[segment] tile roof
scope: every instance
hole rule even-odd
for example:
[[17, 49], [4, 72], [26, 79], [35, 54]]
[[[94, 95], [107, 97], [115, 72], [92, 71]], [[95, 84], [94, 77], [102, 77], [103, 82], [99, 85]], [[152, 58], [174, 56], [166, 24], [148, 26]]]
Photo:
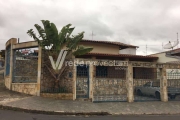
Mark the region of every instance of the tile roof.
[[111, 54], [97, 53], [88, 53], [85, 55], [89, 55], [100, 56], [105, 56], [114, 57], [127, 58], [147, 58], [154, 59], [158, 59], [158, 57], [150, 56], [134, 55], [130, 54]]
[[180, 53], [180, 48], [175, 49], [167, 52], [170, 52], [172, 54]]
[[180, 53], [180, 48], [176, 48], [178, 49], [164, 51], [162, 52], [152, 54], [150, 55], [154, 55], [164, 53], [170, 52], [175, 53]]
[[120, 42], [110, 41], [102, 41], [98, 40], [100, 41], [92, 40], [83, 39], [82, 42], [89, 42], [102, 43], [112, 44], [115, 45], [127, 47], [133, 47], [137, 48], [138, 46], [131, 45], [129, 44], [125, 44]]
[[[108, 41], [94, 40], [83, 39], [79, 42], [90, 42], [99, 43], [103, 43], [115, 45], [127, 47], [140, 48], [138, 46], [130, 45], [131, 44], [126, 44], [119, 42], [112, 41]], [[23, 43], [34, 42], [36, 41], [28, 41], [26, 42], [21, 42]], [[21, 43], [17, 43], [15, 44], [19, 44]]]

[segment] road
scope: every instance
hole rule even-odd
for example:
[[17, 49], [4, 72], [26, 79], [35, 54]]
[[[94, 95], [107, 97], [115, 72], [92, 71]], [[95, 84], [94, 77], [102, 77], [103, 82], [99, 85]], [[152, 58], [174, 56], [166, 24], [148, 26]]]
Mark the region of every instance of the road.
[[180, 116], [180, 115], [160, 115], [162, 116], [156, 115], [149, 115], [133, 116], [123, 116], [125, 115], [119, 116], [70, 116], [50, 115], [36, 114], [20, 112], [16, 111], [4, 110], [0, 110], [0, 120], [179, 120]]

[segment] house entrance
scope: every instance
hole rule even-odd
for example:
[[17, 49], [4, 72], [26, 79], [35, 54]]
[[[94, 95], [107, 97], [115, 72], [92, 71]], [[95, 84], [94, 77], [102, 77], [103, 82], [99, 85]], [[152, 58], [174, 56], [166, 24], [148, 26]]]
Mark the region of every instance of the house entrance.
[[81, 65], [77, 66], [77, 71], [76, 86], [76, 98], [89, 98], [89, 66], [85, 65]]

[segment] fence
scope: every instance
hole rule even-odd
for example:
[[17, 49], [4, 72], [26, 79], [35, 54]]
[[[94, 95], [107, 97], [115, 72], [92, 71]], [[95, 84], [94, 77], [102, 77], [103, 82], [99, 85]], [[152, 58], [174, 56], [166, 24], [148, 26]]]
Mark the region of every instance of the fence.
[[14, 63], [13, 68], [13, 81], [11, 82], [16, 83], [37, 83], [37, 75], [38, 71], [37, 73], [38, 61], [38, 49], [36, 48], [27, 48], [25, 49], [18, 49], [14, 50], [14, 58], [13, 65]]
[[[57, 96], [64, 99], [73, 99], [72, 90], [73, 90], [72, 73], [72, 69], [65, 69], [63, 73], [63, 77], [59, 78], [61, 79], [58, 84], [61, 90], [60, 91], [54, 87], [51, 83], [52, 81], [50, 80], [56, 81], [51, 75], [50, 71], [47, 68], [44, 63], [49, 60], [48, 56], [46, 56], [45, 60], [41, 57], [43, 56], [42, 52], [41, 47], [38, 46], [38, 42], [34, 41], [18, 43], [16, 38], [12, 38], [6, 42], [6, 61], [5, 59], [6, 65], [5, 63], [6, 67], [5, 86], [10, 90], [28, 94], [40, 96], [42, 92], [47, 93], [58, 93], [60, 92], [71, 93], [67, 95], [63, 94]], [[48, 95], [48, 96], [53, 94], [44, 94], [45, 96]], [[9, 52], [14, 51], [11, 53]]]
[[126, 73], [127, 67], [122, 67], [124, 66], [119, 67], [111, 66], [96, 66], [96, 70], [95, 74], [96, 76], [94, 80], [93, 81], [93, 102], [111, 101], [127, 101], [127, 97], [126, 82]]
[[167, 76], [167, 86], [168, 96], [168, 100], [172, 101], [173, 99], [173, 101], [176, 100], [180, 100], [180, 69], [168, 69], [166, 70]]
[[6, 49], [6, 70], [5, 75], [9, 75], [10, 73], [10, 60], [11, 50], [11, 46], [9, 45]]
[[59, 53], [55, 51], [51, 51], [44, 49], [42, 51], [42, 60], [41, 77], [41, 93], [72, 93], [73, 89], [73, 85], [72, 72], [72, 68], [68, 66], [64, 67], [63, 65], [63, 69], [64, 69], [60, 78], [58, 79], [55, 78], [56, 76], [57, 78], [60, 73], [56, 73], [52, 68], [52, 66], [49, 59], [49, 56], [51, 56], [56, 60]]

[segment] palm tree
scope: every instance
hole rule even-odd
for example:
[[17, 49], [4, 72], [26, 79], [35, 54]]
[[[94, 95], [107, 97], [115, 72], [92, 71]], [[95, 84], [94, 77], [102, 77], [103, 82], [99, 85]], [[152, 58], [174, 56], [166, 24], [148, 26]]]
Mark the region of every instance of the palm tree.
[[[34, 25], [38, 32], [39, 36], [36, 36], [36, 35], [33, 30], [33, 29], [28, 30], [28, 32], [27, 32], [29, 36], [34, 38], [34, 40], [38, 42], [39, 46], [41, 46], [44, 50], [48, 51], [48, 56], [52, 56], [55, 61], [58, 57], [58, 55], [61, 50], [65, 50], [67, 51], [67, 55], [66, 58], [69, 59], [74, 55], [74, 56], [81, 55], [85, 54], [91, 51], [92, 51], [93, 48], [91, 47], [84, 47], [86, 46], [79, 45], [79, 43], [82, 39], [84, 35], [84, 32], [79, 33], [78, 35], [73, 36], [73, 35], [71, 36], [72, 33], [75, 28], [70, 26], [72, 25], [70, 24], [68, 24], [62, 28], [60, 32], [59, 33], [56, 26], [54, 23], [50, 23], [50, 21], [48, 20], [41, 20], [43, 25], [43, 27], [37, 24]], [[68, 66], [64, 66], [59, 70], [57, 66], [54, 69], [53, 67], [48, 65], [48, 63], [44, 65], [46, 65], [46, 66], [49, 71], [54, 78], [55, 79], [56, 87], [58, 87], [58, 81], [59, 81], [62, 74], [66, 68]], [[50, 60], [46, 61], [46, 62], [50, 62]]]

